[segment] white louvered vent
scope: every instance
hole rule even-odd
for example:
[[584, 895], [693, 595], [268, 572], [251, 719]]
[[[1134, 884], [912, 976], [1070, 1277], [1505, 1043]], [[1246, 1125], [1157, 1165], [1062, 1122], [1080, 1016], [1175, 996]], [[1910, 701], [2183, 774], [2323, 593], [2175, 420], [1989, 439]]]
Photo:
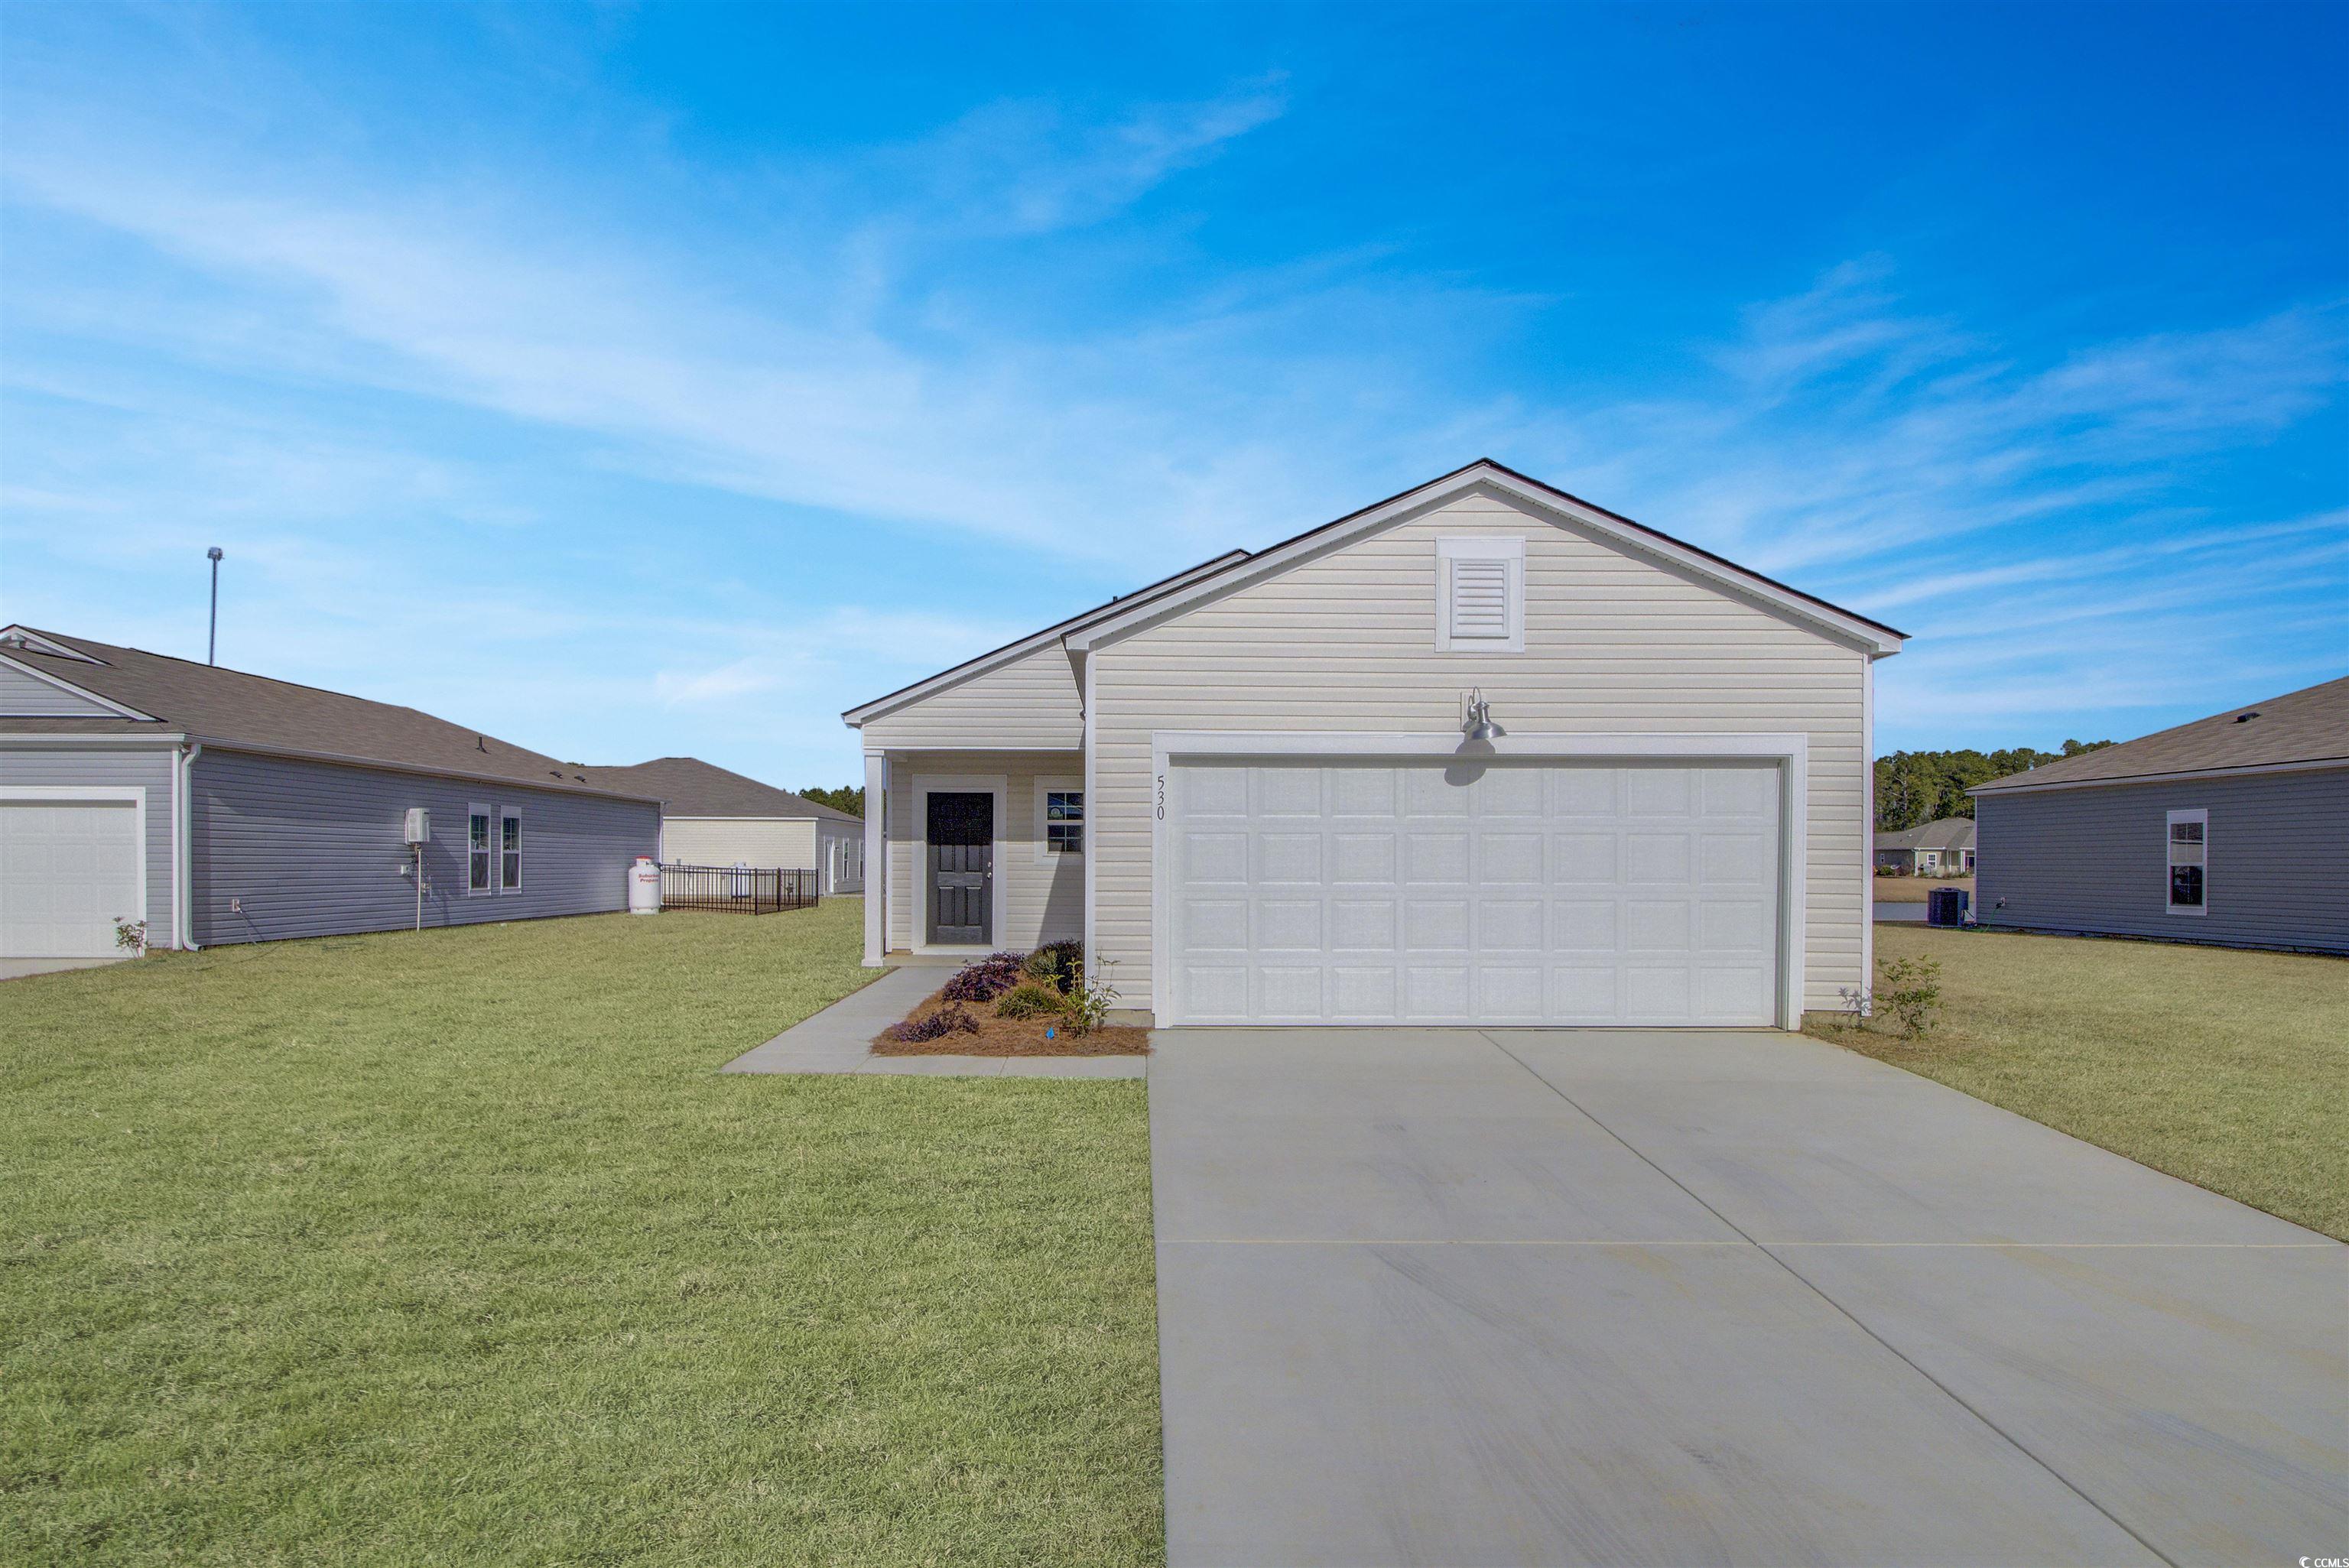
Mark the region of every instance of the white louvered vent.
[[1525, 645], [1525, 540], [1512, 537], [1450, 535], [1436, 541], [1437, 595], [1434, 651], [1492, 654], [1522, 652]]
[[1451, 634], [1454, 639], [1506, 640], [1511, 633], [1510, 564], [1506, 560], [1462, 558], [1452, 562]]

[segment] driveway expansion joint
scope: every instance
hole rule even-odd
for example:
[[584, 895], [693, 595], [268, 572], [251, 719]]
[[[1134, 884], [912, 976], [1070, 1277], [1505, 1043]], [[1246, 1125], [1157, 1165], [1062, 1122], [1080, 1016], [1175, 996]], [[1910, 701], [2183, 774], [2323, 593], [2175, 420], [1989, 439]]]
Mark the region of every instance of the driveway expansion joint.
[[1764, 1243], [1755, 1238], [1510, 1049], [1490, 1031], [1477, 1031], [1483, 1038], [1554, 1095], [1771, 1261], [1899, 1362], [1907, 1366], [1984, 1427], [2032, 1461], [2168, 1568], [2180, 1568], [2173, 1559], [2062, 1471], [1896, 1346]]

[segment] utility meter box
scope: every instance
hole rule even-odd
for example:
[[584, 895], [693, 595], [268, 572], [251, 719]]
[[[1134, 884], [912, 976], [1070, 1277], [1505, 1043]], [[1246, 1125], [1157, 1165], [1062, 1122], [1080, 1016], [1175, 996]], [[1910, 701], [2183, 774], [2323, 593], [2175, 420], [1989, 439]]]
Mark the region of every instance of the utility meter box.
[[429, 842], [430, 839], [429, 825], [429, 810], [426, 808], [409, 808], [405, 812], [404, 842], [411, 846]]

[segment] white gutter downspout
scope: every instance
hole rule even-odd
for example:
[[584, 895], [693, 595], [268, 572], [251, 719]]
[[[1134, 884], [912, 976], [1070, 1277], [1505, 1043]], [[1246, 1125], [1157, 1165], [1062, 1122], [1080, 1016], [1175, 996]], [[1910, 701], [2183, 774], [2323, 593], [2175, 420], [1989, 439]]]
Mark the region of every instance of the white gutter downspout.
[[188, 952], [200, 950], [192, 939], [189, 905], [191, 882], [192, 766], [204, 749], [201, 742], [187, 745], [175, 756], [173, 790], [173, 860], [175, 944]]

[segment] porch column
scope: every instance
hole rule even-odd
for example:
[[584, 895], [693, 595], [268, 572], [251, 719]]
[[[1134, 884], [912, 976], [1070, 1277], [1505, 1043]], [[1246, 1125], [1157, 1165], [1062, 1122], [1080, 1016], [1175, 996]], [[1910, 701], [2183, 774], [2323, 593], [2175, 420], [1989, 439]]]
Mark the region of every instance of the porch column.
[[885, 820], [887, 805], [887, 766], [885, 753], [868, 751], [864, 755], [864, 852], [863, 967], [882, 967], [885, 946], [885, 903], [889, 882]]

